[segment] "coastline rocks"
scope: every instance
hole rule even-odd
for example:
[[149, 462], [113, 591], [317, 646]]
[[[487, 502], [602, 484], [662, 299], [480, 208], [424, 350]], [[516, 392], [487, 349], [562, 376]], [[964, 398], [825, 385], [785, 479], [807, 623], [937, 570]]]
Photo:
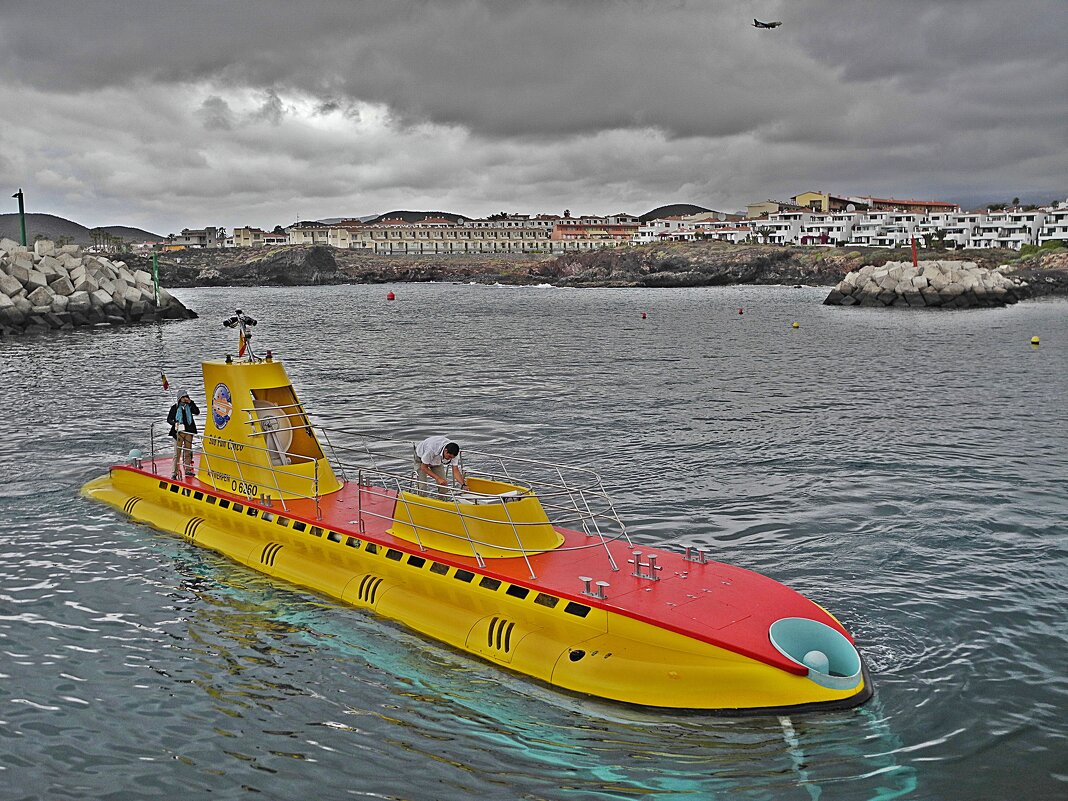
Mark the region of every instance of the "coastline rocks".
[[538, 266], [538, 275], [561, 286], [604, 287], [687, 287], [750, 284], [833, 284], [846, 272], [851, 264], [861, 264], [860, 255], [849, 252], [809, 251], [800, 248], [709, 242], [673, 242], [563, 254]]
[[1005, 271], [982, 268], [972, 262], [946, 261], [921, 261], [914, 267], [910, 262], [888, 262], [879, 267], [868, 265], [848, 273], [831, 291], [824, 301], [825, 305], [962, 309], [978, 307], [1001, 307], [1029, 296], [1027, 283], [1007, 276]]
[[[330, 285], [345, 283], [346, 279], [330, 247], [318, 245], [314, 246], [288, 246], [273, 248], [241, 248], [190, 250], [164, 255], [159, 262], [160, 279], [170, 286], [287, 286]], [[144, 256], [123, 256], [135, 263], [146, 263]]]
[[131, 270], [123, 261], [112, 261], [100, 255], [84, 254], [78, 246], [68, 245], [57, 247], [48, 240], [37, 240], [30, 249], [8, 239], [0, 239], [0, 334], [70, 330], [78, 326], [105, 324], [121, 325], [143, 321], [196, 318], [196, 314], [162, 288], [157, 306], [151, 275], [143, 270]]

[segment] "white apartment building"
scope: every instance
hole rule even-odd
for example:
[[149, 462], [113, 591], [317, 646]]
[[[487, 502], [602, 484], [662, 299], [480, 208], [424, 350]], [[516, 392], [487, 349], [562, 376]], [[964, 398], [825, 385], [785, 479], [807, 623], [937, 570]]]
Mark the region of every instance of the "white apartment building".
[[875, 211], [861, 215], [855, 219], [852, 228], [849, 244], [864, 246], [874, 246], [875, 240], [890, 222], [891, 212], [885, 211]]
[[859, 212], [835, 212], [828, 214], [815, 214], [811, 220], [802, 224], [799, 234], [799, 244], [818, 244], [836, 246], [851, 242], [854, 225], [864, 215]]
[[173, 248], [206, 248], [211, 249], [224, 247], [227, 239], [225, 228], [209, 227], [203, 229], [183, 229], [179, 235], [172, 235], [167, 238], [167, 245]]
[[1047, 211], [1042, 227], [1039, 233], [1037, 244], [1042, 245], [1054, 240], [1068, 241], [1068, 199], [1066, 201]]
[[464, 226], [475, 229], [491, 229], [544, 231], [546, 239], [550, 235], [554, 225], [563, 218], [553, 215], [509, 215], [504, 218], [460, 221]]
[[916, 228], [923, 220], [925, 215], [920, 213], [902, 212], [890, 212], [890, 216], [880, 232], [876, 236], [873, 244], [877, 247], [891, 248], [907, 246], [911, 246], [912, 241], [916, 234]]
[[734, 244], [740, 244], [754, 241], [756, 237], [753, 224], [742, 221], [707, 221], [695, 223], [695, 227], [701, 239], [728, 242]]
[[970, 247], [977, 248], [1009, 248], [1018, 250], [1025, 244], [1038, 244], [1046, 213], [1041, 210], [1025, 211], [1011, 210], [989, 213], [973, 232]]
[[766, 220], [754, 220], [754, 239], [757, 243], [780, 244], [800, 244], [800, 237], [802, 227], [811, 223], [819, 214], [809, 211], [783, 211], [769, 215]]
[[915, 226], [915, 233], [918, 240], [928, 246], [934, 239], [940, 239], [950, 246], [957, 248], [963, 248], [968, 247], [975, 229], [986, 216], [986, 212], [938, 212], [930, 214]]
[[680, 216], [653, 220], [640, 225], [631, 240], [631, 244], [647, 244], [662, 241], [669, 238], [671, 234], [687, 228], [693, 230], [693, 224], [685, 222]]
[[524, 218], [511, 214], [506, 218], [454, 222], [439, 218], [410, 222], [402, 220], [386, 220], [376, 223], [348, 221], [329, 226], [319, 223], [299, 223], [287, 229], [290, 244], [326, 244], [342, 249], [360, 249], [379, 254], [422, 255], [476, 253], [548, 253], [591, 250], [620, 245], [620, 241], [588, 238], [556, 239], [551, 237], [557, 224], [567, 224], [573, 227], [608, 225], [608, 220], [633, 219], [625, 216], [609, 218], [584, 217], [564, 219], [548, 217]]

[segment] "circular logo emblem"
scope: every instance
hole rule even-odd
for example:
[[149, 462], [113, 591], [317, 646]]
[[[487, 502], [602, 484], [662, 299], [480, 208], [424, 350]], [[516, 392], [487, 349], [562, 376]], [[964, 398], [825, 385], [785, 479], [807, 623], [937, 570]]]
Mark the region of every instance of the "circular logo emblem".
[[213, 418], [215, 425], [218, 430], [222, 430], [230, 420], [232, 413], [232, 399], [231, 392], [225, 383], [218, 383], [213, 392], [211, 408]]

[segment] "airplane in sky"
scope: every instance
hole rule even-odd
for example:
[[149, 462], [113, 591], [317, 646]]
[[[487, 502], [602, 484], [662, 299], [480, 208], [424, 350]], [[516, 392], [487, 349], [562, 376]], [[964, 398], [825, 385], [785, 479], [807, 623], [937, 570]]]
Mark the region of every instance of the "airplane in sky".
[[765, 29], [773, 29], [782, 25], [782, 21], [762, 22], [754, 18], [753, 23], [753, 27]]

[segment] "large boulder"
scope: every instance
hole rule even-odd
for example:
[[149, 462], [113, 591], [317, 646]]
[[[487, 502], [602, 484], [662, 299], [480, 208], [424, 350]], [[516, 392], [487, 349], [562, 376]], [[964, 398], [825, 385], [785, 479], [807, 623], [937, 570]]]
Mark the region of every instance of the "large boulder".
[[49, 288], [58, 295], [68, 296], [73, 293], [74, 288], [69, 278], [65, 274], [49, 283]]
[[0, 272], [0, 295], [10, 298], [14, 296], [23, 290], [23, 284], [13, 276], [5, 272]]
[[52, 301], [55, 296], [54, 292], [46, 286], [42, 286], [36, 288], [28, 294], [27, 299], [34, 307], [51, 307]]

